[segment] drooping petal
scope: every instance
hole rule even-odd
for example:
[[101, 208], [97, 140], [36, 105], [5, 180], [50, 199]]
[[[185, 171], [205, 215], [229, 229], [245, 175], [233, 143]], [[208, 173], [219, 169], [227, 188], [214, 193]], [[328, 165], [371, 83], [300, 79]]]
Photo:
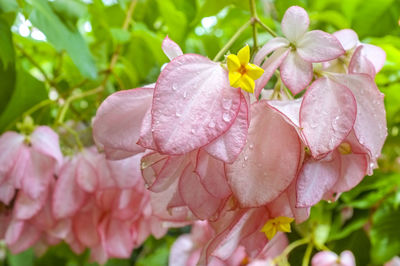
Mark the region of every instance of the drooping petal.
[[226, 166], [228, 180], [234, 193], [242, 207], [254, 207], [263, 205], [271, 201], [287, 188], [296, 174], [299, 161], [301, 148], [299, 139], [295, 130], [291, 125], [287, 123], [281, 115], [268, 106], [267, 101], [261, 101], [251, 106], [251, 114], [252, 118], [250, 124], [247, 143], [237, 160], [232, 164]]
[[16, 190], [14, 185], [6, 181], [7, 182], [3, 182], [0, 186], [0, 201], [7, 205], [10, 203], [14, 196]]
[[157, 150], [158, 150], [154, 142], [152, 128], [152, 124], [151, 109], [149, 109], [146, 113], [144, 117], [142, 122], [142, 126], [140, 131], [140, 135], [139, 139], [137, 143], [139, 145], [146, 149]]
[[299, 120], [300, 114], [300, 109], [303, 99], [304, 98], [297, 98], [299, 99], [291, 100], [274, 100], [268, 101], [268, 104], [273, 108], [282, 114], [286, 121], [291, 124], [295, 127], [300, 128], [300, 124]]
[[282, 20], [281, 25], [282, 31], [285, 36], [291, 42], [295, 42], [299, 40], [306, 32], [309, 26], [309, 17], [306, 11], [302, 8], [298, 6], [293, 6], [287, 9]]
[[84, 155], [81, 155], [77, 164], [75, 179], [76, 183], [79, 185], [80, 189], [90, 193], [95, 191], [98, 185], [98, 178], [97, 173], [95, 169], [95, 165], [93, 165], [85, 159]]
[[259, 65], [261, 65], [262, 62], [267, 55], [280, 48], [287, 47], [288, 47], [290, 43], [289, 42], [287, 39], [280, 37], [276, 37], [267, 42], [257, 53], [255, 56], [254, 60], [254, 64]]
[[340, 175], [341, 160], [339, 155], [336, 151], [330, 155], [326, 158], [321, 160], [317, 160], [311, 159], [305, 162], [299, 174], [296, 185], [297, 189], [297, 202], [296, 207], [309, 207], [314, 205], [320, 201], [325, 193], [331, 189], [337, 181]]
[[332, 60], [339, 57], [345, 53], [345, 51], [340, 43], [335, 36], [332, 35], [319, 30], [315, 30], [306, 33], [302, 39], [298, 42], [297, 47], [297, 51], [300, 56], [305, 60], [311, 62], [322, 62]]
[[133, 156], [125, 159], [113, 161], [107, 161], [109, 167], [111, 176], [119, 188], [130, 188], [135, 186], [142, 178], [140, 167], [140, 161], [143, 155], [140, 154]]
[[[237, 116], [234, 122], [229, 130], [212, 142], [203, 148], [209, 153], [220, 160], [221, 160], [227, 163], [231, 163], [234, 162], [240, 153], [246, 141], [249, 121], [248, 112], [248, 107], [245, 99], [243, 95], [241, 95], [241, 102], [239, 111]], [[231, 104], [231, 100], [226, 100], [224, 108], [229, 108]]]
[[21, 190], [18, 194], [14, 207], [14, 215], [17, 219], [26, 220], [31, 218], [39, 212], [40, 210], [44, 205], [47, 199], [48, 191], [43, 191], [45, 192], [41, 193], [39, 197], [35, 199], [33, 199], [26, 194]]
[[385, 51], [381, 48], [377, 46], [369, 44], [363, 44], [362, 43], [364, 56], [373, 64], [375, 68], [375, 72], [378, 73], [382, 68], [383, 67], [386, 60], [386, 55]]
[[[94, 246], [100, 242], [100, 238], [98, 234], [97, 229], [96, 227], [98, 222], [92, 212], [88, 211], [90, 212], [80, 212], [76, 214], [73, 218], [73, 222], [72, 229], [75, 235], [75, 236], [83, 245], [91, 247]], [[94, 205], [93, 208], [94, 210]]]
[[374, 65], [371, 63], [363, 53], [364, 46], [360, 46], [358, 47], [357, 47], [352, 56], [350, 63], [349, 62], [348, 72], [353, 74], [360, 73], [367, 74], [374, 79], [376, 74]]
[[190, 235], [189, 234], [185, 234], [178, 237], [174, 243], [171, 247], [169, 258], [169, 265], [184, 266], [188, 266], [187, 262], [188, 262], [190, 256], [194, 248], [195, 243], [193, 243], [193, 242]]
[[162, 49], [166, 56], [171, 60], [178, 56], [183, 55], [183, 53], [181, 49], [178, 44], [177, 44], [173, 41], [167, 36], [166, 36], [163, 41], [162, 44]]
[[376, 86], [373, 80], [368, 75], [362, 74], [337, 74], [333, 76], [334, 80], [349, 88], [352, 92], [357, 102], [357, 117], [354, 126], [354, 130], [359, 143], [368, 149], [372, 156], [372, 160], [375, 161], [380, 156], [381, 150], [387, 135], [386, 116], [383, 99], [383, 95]]
[[346, 87], [327, 78], [320, 78], [311, 85], [304, 96], [300, 112], [300, 125], [308, 146], [314, 158], [317, 158], [333, 150], [346, 138], [353, 126], [356, 118], [357, 106], [352, 92]]
[[183, 173], [179, 180], [179, 192], [183, 200], [187, 205], [192, 212], [200, 219], [212, 219], [218, 210], [221, 204], [221, 200], [213, 196], [205, 189], [200, 181], [200, 177], [195, 173], [190, 165], [183, 170]]
[[215, 197], [218, 198], [223, 199], [227, 197], [232, 193], [228, 184], [225, 173], [224, 164], [223, 162], [216, 159], [209, 155], [204, 151], [200, 150], [198, 154], [196, 169], [195, 170], [199, 177], [201, 182], [206, 190]]
[[6, 132], [0, 136], [0, 185], [11, 170], [17, 158], [19, 152], [19, 148], [23, 145], [24, 140], [24, 136], [19, 134], [15, 132]]
[[[170, 62], [165, 68], [160, 75], [154, 93], [154, 98], [152, 108], [152, 123], [154, 131], [153, 134], [155, 142], [162, 153], [173, 155], [178, 155], [183, 154], [203, 146], [209, 143], [229, 129], [236, 117], [240, 106], [240, 90], [230, 87], [227, 73], [219, 64], [199, 55], [188, 54], [179, 57]], [[233, 100], [229, 109], [225, 109], [223, 106], [225, 100]]]
[[31, 135], [30, 140], [31, 138], [32, 147], [36, 150], [50, 157], [54, 158], [59, 166], [62, 162], [62, 156], [59, 143], [59, 138], [57, 134], [50, 128], [46, 126], [38, 126], [35, 130]]
[[153, 93], [153, 88], [138, 88], [135, 89], [117, 92], [111, 95], [102, 103], [97, 111], [96, 116], [93, 122], [93, 136], [97, 144], [103, 148], [108, 158], [113, 159], [122, 159], [144, 151], [144, 148], [136, 144], [139, 139], [142, 121], [151, 104]]
[[86, 198], [86, 193], [78, 185], [75, 180], [76, 168], [76, 162], [72, 161], [65, 163], [61, 169], [60, 174], [55, 186], [53, 196], [52, 206], [54, 217], [57, 219], [70, 217], [83, 205]]
[[262, 90], [268, 82], [274, 73], [276, 69], [280, 66], [289, 53], [290, 51], [289, 49], [285, 48], [279, 48], [268, 58], [265, 61], [262, 66], [264, 70], [263, 74], [260, 78], [255, 81], [255, 97], [258, 98]]
[[350, 29], [342, 29], [344, 30], [340, 30], [332, 34], [338, 39], [338, 40], [341, 44], [343, 48], [347, 51], [352, 49], [355, 48], [358, 43], [358, 37], [357, 33]]
[[130, 225], [129, 221], [122, 221], [118, 219], [110, 219], [110, 217], [105, 217], [99, 226], [98, 230], [100, 233], [102, 245], [108, 256], [112, 257], [123, 258], [129, 258], [130, 255], [133, 248], [133, 241], [132, 236], [130, 232]]
[[284, 84], [289, 88], [291, 92], [295, 95], [302, 91], [311, 81], [313, 76], [312, 67], [312, 63], [304, 60], [299, 56], [297, 52], [291, 51], [287, 56], [281, 65], [280, 69], [281, 71], [281, 77]]
[[17, 241], [12, 244], [9, 244], [8, 247], [10, 249], [11, 253], [16, 254], [21, 252], [27, 249], [32, 246], [35, 242], [37, 242], [40, 236], [40, 231], [35, 227], [27, 222], [24, 222], [24, 225], [23, 230]]

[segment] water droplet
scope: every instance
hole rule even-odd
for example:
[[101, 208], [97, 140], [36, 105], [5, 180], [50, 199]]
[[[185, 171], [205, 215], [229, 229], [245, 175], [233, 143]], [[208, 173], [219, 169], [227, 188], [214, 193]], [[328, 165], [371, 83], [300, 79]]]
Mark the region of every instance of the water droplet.
[[215, 122], [213, 121], [209, 121], [211, 122], [207, 125], [211, 128], [214, 128], [215, 126]]
[[194, 134], [196, 133], [195, 129], [191, 129], [191, 133]]
[[224, 113], [223, 116], [223, 120], [226, 122], [230, 122], [231, 121], [231, 117], [229, 113]]
[[225, 110], [229, 110], [231, 108], [232, 104], [232, 99], [227, 99], [223, 98], [222, 101], [222, 106]]
[[374, 168], [375, 166], [376, 165], [372, 162], [369, 164], [370, 168]]
[[242, 167], [243, 168], [245, 168], [245, 164], [243, 162]]
[[248, 156], [246, 154], [244, 157], [245, 162], [246, 161], [248, 160]]
[[181, 117], [181, 114], [177, 112], [175, 113], [176, 117]]
[[154, 132], [155, 131], [154, 128], [151, 128], [151, 132]]
[[187, 91], [184, 91], [183, 98], [186, 98], [187, 96]]
[[253, 149], [254, 147], [253, 143], [252, 145], [251, 143], [249, 146], [250, 149]]
[[172, 90], [175, 91], [177, 90], [177, 88], [175, 84], [172, 85]]

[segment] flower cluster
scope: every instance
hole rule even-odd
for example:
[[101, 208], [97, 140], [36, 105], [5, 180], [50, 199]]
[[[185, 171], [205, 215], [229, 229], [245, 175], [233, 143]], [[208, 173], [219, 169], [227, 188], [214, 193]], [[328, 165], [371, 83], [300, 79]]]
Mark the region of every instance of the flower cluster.
[[167, 230], [161, 226], [161, 220], [152, 215], [150, 193], [145, 189], [140, 170], [140, 159], [133, 157], [117, 161], [110, 161], [94, 147], [84, 149], [70, 157], [63, 157], [60, 148], [58, 136], [53, 130], [45, 126], [39, 126], [28, 137], [14, 132], [7, 132], [0, 137], [0, 147], [3, 152], [0, 158], [0, 191], [2, 208], [0, 216], [0, 237], [4, 239], [11, 252], [18, 253], [33, 245], [38, 254], [42, 254], [48, 246], [57, 244], [64, 239], [76, 253], [81, 253], [88, 247], [91, 251], [91, 259], [104, 264], [109, 257], [129, 258], [133, 248], [140, 245], [151, 234], [157, 237], [163, 236]]
[[[361, 44], [353, 31], [343, 30], [332, 35], [318, 30], [308, 32], [309, 18], [304, 9], [295, 6], [288, 9], [282, 20], [282, 31], [285, 37], [277, 37], [265, 44], [255, 56], [254, 64], [249, 64], [250, 54], [248, 46], [239, 51], [238, 55], [228, 55], [226, 63], [214, 62], [200, 55], [183, 53], [179, 46], [167, 37], [163, 42], [162, 49], [171, 61], [164, 67], [155, 84], [140, 88], [118, 92], [108, 97], [99, 108], [93, 124], [95, 141], [110, 159], [119, 159], [134, 155], [141, 157], [141, 171], [147, 187], [158, 200], [153, 202], [153, 207], [162, 219], [177, 222], [207, 221], [212, 231], [207, 240], [201, 240], [203, 249], [188, 259], [206, 264], [216, 259], [227, 261], [239, 247], [243, 248], [249, 259], [255, 259], [278, 231], [290, 231], [290, 223], [294, 218], [298, 223], [308, 218], [310, 207], [322, 199], [335, 200], [342, 192], [350, 190], [375, 168], [387, 133], [383, 97], [374, 83], [374, 76], [382, 67], [386, 55], [379, 47]], [[278, 73], [274, 91], [262, 90], [274, 73]]]

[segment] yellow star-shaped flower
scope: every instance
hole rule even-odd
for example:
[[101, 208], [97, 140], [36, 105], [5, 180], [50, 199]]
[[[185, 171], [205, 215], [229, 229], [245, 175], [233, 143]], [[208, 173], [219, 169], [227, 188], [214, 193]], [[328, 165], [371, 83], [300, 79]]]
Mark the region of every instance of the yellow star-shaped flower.
[[263, 69], [253, 64], [249, 64], [250, 56], [250, 49], [248, 45], [239, 50], [238, 55], [230, 54], [227, 58], [227, 65], [229, 72], [229, 77], [230, 85], [236, 88], [240, 88], [248, 92], [253, 93], [255, 86], [255, 80], [261, 77], [264, 72]]
[[270, 240], [275, 236], [278, 231], [287, 232], [291, 232], [291, 230], [290, 223], [294, 221], [294, 219], [289, 217], [286, 217], [280, 216], [275, 218], [268, 220], [261, 230], [261, 232], [264, 232], [267, 238]]

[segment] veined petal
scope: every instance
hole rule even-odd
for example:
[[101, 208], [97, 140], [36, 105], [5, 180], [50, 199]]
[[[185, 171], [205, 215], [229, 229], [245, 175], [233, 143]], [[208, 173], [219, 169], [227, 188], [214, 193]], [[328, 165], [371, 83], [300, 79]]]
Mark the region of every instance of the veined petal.
[[163, 41], [162, 44], [162, 49], [166, 56], [171, 60], [178, 56], [183, 55], [183, 53], [181, 49], [178, 44], [177, 44], [173, 41], [167, 36], [166, 36]]
[[227, 64], [229, 72], [234, 72], [238, 70], [241, 66], [241, 64], [239, 58], [234, 54], [229, 54], [227, 58]]
[[284, 84], [289, 88], [291, 92], [295, 95], [302, 91], [312, 80], [313, 74], [312, 67], [312, 63], [306, 61], [299, 56], [297, 52], [291, 51], [287, 56], [283, 62], [280, 68], [281, 72], [281, 77]]
[[386, 60], [386, 55], [385, 51], [381, 48], [377, 46], [369, 44], [362, 44], [363, 48], [363, 53], [366, 58], [373, 64], [375, 68], [375, 72], [378, 73], [382, 68]]
[[340, 43], [335, 36], [324, 32], [319, 30], [315, 30], [306, 33], [302, 39], [297, 43], [297, 51], [300, 56], [305, 60], [311, 62], [322, 62], [332, 60], [344, 54], [345, 51]]
[[246, 45], [246, 46], [240, 49], [237, 55], [238, 58], [241, 64], [241, 65], [245, 65], [249, 63], [250, 59], [250, 49], [248, 45]]
[[261, 77], [264, 72], [264, 70], [258, 66], [253, 64], [247, 64], [245, 68], [246, 68], [246, 74], [251, 78], [254, 80], [256, 80]]
[[[203, 56], [191, 54], [186, 54], [176, 58], [167, 65], [159, 76], [154, 93], [152, 109], [152, 123], [154, 140], [161, 153], [172, 155], [181, 155], [206, 145], [227, 131], [234, 122], [240, 107], [240, 90], [230, 86], [226, 70], [216, 63]], [[231, 100], [231, 104], [227, 110], [223, 103], [227, 100]]]
[[339, 41], [345, 50], [347, 51], [352, 49], [355, 48], [358, 43], [358, 37], [357, 33], [350, 29], [342, 29], [344, 30], [340, 30], [332, 34], [339, 40]]
[[280, 37], [276, 37], [267, 42], [257, 53], [255, 56], [254, 61], [254, 63], [257, 65], [261, 65], [262, 62], [265, 57], [272, 52], [280, 48], [287, 47], [288, 47], [290, 43], [289, 42], [287, 39]]
[[300, 110], [300, 126], [304, 135], [305, 139], [313, 157], [317, 159], [333, 150], [346, 138], [353, 126], [356, 118], [357, 106], [352, 92], [346, 87], [338, 83], [327, 78], [321, 78], [313, 82], [313, 83], [308, 89], [304, 96]]
[[287, 38], [290, 42], [295, 42], [301, 38], [306, 32], [309, 26], [309, 17], [306, 11], [302, 8], [298, 6], [293, 6], [287, 9], [282, 20], [281, 24], [282, 32]]

